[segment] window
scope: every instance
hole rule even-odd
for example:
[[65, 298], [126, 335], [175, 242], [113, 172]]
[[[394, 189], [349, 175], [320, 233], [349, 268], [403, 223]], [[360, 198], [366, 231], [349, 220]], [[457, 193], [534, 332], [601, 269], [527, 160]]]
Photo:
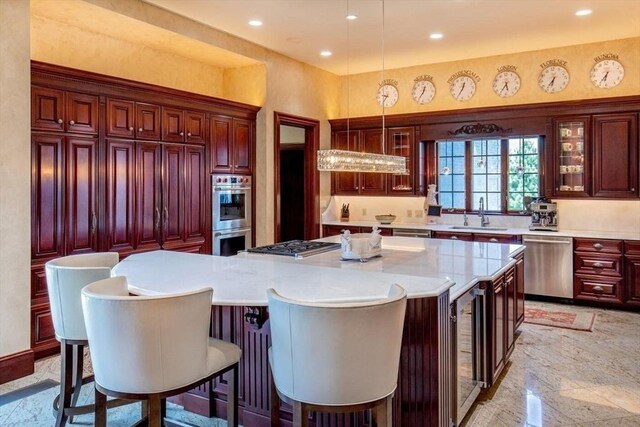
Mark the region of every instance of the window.
[[460, 210], [477, 211], [482, 197], [486, 211], [501, 212], [522, 212], [525, 208], [525, 197], [535, 198], [539, 195], [540, 181], [539, 169], [540, 165], [540, 151], [541, 139], [537, 137], [516, 137], [512, 138], [486, 138], [463, 141], [437, 141], [439, 201], [443, 208]]

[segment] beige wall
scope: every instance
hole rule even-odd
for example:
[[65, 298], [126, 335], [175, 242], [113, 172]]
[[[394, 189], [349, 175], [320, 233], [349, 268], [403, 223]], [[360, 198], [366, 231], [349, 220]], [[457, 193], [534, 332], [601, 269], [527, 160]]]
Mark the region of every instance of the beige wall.
[[28, 349], [30, 345], [30, 145], [30, 96], [29, 29], [29, 2], [22, 0], [1, 0], [0, 5], [0, 55], [2, 62], [0, 69], [0, 337], [0, 357]]
[[[619, 96], [640, 94], [640, 38], [627, 39], [513, 54], [426, 65], [385, 71], [384, 78], [398, 80], [399, 100], [396, 105], [385, 110], [385, 114], [409, 113], [524, 104]], [[347, 117], [347, 82], [349, 86], [349, 117], [381, 115], [381, 107], [374, 101], [382, 73], [378, 72], [359, 74], [341, 78], [341, 117]], [[590, 82], [590, 70], [595, 63], [594, 58], [605, 53], [613, 53], [619, 55], [619, 59], [625, 68], [625, 77], [621, 84], [612, 89], [598, 89]], [[564, 91], [554, 94], [547, 94], [539, 87], [537, 81], [541, 68], [540, 64], [551, 59], [560, 59], [568, 61], [566, 66], [570, 74], [570, 83]], [[480, 77], [475, 95], [471, 100], [464, 102], [454, 100], [450, 94], [447, 81], [452, 75], [461, 70], [471, 70]], [[512, 98], [501, 98], [493, 92], [492, 83], [498, 68], [505, 65], [514, 65], [521, 79], [521, 89]], [[417, 105], [411, 97], [411, 90], [415, 78], [424, 74], [432, 75], [436, 90], [436, 95], [431, 103], [424, 105]]]

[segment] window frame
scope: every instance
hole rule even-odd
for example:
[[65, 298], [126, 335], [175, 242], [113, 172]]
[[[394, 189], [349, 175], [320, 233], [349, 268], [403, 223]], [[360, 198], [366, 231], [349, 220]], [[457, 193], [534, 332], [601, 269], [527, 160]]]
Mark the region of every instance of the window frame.
[[[440, 185], [439, 154], [438, 144], [441, 142], [455, 142], [464, 141], [465, 145], [465, 208], [443, 208], [443, 213], [477, 213], [478, 211], [472, 209], [472, 200], [473, 194], [472, 187], [473, 167], [472, 163], [473, 151], [473, 141], [482, 139], [487, 140], [491, 139], [500, 141], [501, 189], [501, 211], [492, 210], [484, 212], [489, 215], [531, 216], [531, 213], [526, 211], [508, 211], [509, 147], [509, 139], [520, 138], [520, 139], [535, 138], [538, 140], [538, 190], [539, 197], [543, 197], [546, 188], [544, 184], [545, 180], [544, 166], [545, 164], [545, 140], [544, 135], [492, 136], [484, 136], [478, 135], [478, 138], [456, 138], [436, 140], [436, 147], [434, 151], [436, 169], [436, 184]], [[438, 193], [438, 200], [440, 203], [440, 198]]]

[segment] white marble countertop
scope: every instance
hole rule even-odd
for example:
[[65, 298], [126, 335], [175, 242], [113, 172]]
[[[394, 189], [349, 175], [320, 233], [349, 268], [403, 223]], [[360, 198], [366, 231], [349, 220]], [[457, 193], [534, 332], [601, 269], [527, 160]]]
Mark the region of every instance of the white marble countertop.
[[447, 232], [464, 233], [482, 233], [502, 235], [543, 235], [563, 237], [596, 238], [626, 240], [640, 240], [640, 229], [636, 232], [617, 232], [563, 229], [556, 231], [532, 231], [526, 228], [508, 228], [501, 230], [492, 230], [490, 224], [489, 229], [483, 229], [479, 227], [468, 229], [452, 228], [460, 225], [411, 223], [405, 223], [395, 222], [391, 224], [381, 224], [376, 221], [351, 221], [347, 222], [337, 221], [324, 221], [323, 225], [371, 227], [376, 226], [384, 228], [415, 229]]
[[407, 289], [408, 297], [413, 298], [436, 296], [448, 290], [452, 301], [479, 281], [491, 280], [515, 263], [512, 257], [523, 250], [525, 246], [490, 243], [406, 238], [384, 236], [382, 256], [363, 263], [356, 261], [340, 261], [339, 249], [297, 260], [290, 257], [270, 255], [242, 254], [232, 257], [221, 257], [165, 251], [157, 251], [132, 255], [120, 262], [113, 270], [113, 275], [126, 275], [132, 293], [150, 295], [182, 292], [207, 287], [214, 288], [213, 304], [224, 305], [263, 306], [267, 304], [266, 291], [270, 287], [291, 298], [312, 301], [362, 301], [386, 296], [390, 285], [396, 283]]

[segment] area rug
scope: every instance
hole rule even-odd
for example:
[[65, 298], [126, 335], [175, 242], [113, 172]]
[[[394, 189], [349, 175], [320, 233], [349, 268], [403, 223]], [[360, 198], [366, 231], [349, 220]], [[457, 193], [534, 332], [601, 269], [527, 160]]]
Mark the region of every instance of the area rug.
[[596, 315], [590, 312], [574, 312], [553, 310], [537, 307], [525, 307], [525, 323], [535, 324], [555, 327], [583, 331], [592, 331]]

